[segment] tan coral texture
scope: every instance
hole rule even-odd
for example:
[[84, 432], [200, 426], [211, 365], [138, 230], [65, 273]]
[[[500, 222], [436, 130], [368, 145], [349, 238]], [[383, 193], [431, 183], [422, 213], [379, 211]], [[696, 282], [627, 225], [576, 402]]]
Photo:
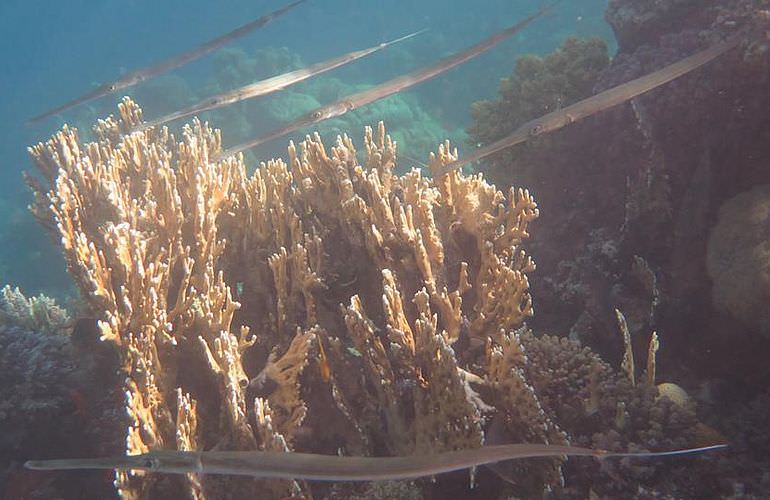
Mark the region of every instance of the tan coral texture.
[[[653, 409], [662, 402], [629, 384], [589, 350], [547, 337], [536, 337], [521, 327], [533, 313], [528, 276], [536, 267], [523, 248], [539, 208], [526, 189], [497, 190], [480, 176], [454, 172], [436, 179], [417, 169], [398, 176], [396, 146], [380, 127], [366, 130], [360, 152], [346, 135], [328, 149], [316, 135], [288, 148], [288, 163], [274, 159], [249, 172], [241, 156], [221, 159], [221, 133], [195, 119], [177, 138], [166, 128], [134, 131], [141, 122], [141, 109], [127, 97], [120, 106], [120, 117], [97, 122], [94, 143], [82, 143], [70, 126], [30, 150], [42, 175], [29, 179], [35, 194], [34, 213], [60, 240], [69, 270], [99, 322], [103, 341], [116, 344], [121, 355], [128, 426], [125, 441], [128, 455], [155, 449], [275, 450], [358, 455], [428, 454], [483, 445], [486, 425], [498, 415], [509, 440], [591, 444], [592, 434], [610, 448], [667, 446], [666, 422], [676, 420], [681, 435], [693, 416], [669, 417], [675, 409]], [[114, 484], [124, 498], [310, 498], [314, 491], [307, 483], [212, 476], [119, 473]], [[530, 479], [508, 487], [520, 495], [562, 487], [562, 459], [523, 462]], [[434, 171], [458, 157], [447, 142], [428, 161]], [[623, 417], [636, 410], [642, 420]]]

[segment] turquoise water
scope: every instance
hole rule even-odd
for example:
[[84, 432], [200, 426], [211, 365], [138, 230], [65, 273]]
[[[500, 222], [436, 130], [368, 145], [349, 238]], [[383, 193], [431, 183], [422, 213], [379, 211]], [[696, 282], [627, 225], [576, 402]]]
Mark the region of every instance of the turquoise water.
[[[18, 285], [29, 294], [44, 292], [58, 296], [66, 295], [69, 287], [62, 260], [42, 229], [25, 210], [30, 198], [20, 173], [32, 167], [25, 147], [48, 137], [66, 121], [85, 131], [95, 119], [113, 112], [122, 94], [111, 95], [82, 105], [30, 127], [24, 123], [29, 118], [72, 99], [105, 82], [188, 49], [283, 5], [281, 1], [184, 2], [180, 1], [44, 2], [9, 0], [0, 3], [0, 59], [4, 71], [0, 83], [0, 240], [0, 282]], [[384, 4], [347, 0], [309, 1], [267, 26], [202, 59], [124, 92], [136, 97], [148, 116], [161, 115], [217, 92], [294, 67], [316, 62], [427, 27], [427, 34], [278, 94], [222, 112], [203, 115], [225, 131], [225, 145], [231, 145], [282, 125], [281, 118], [290, 119], [329, 98], [328, 88], [339, 94], [382, 81], [416, 69], [478, 41], [534, 11], [540, 4], [530, 1], [493, 0], [480, 2], [394, 1]], [[548, 53], [570, 35], [600, 36], [612, 42], [611, 30], [603, 21], [604, 1], [563, 2], [554, 13], [530, 26], [520, 35], [476, 59], [406, 93], [374, 105], [357, 120], [337, 122], [330, 132], [347, 131], [357, 138], [362, 124], [383, 118], [408, 155], [422, 160], [445, 137], [463, 145], [472, 101], [494, 97], [500, 78], [509, 75], [516, 57], [525, 53]], [[232, 61], [245, 61], [257, 51], [281, 50], [282, 58], [273, 67], [234, 71]], [[285, 154], [286, 137], [255, 150], [252, 161]]]
[[[191, 218], [199, 199], [188, 195], [206, 183], [179, 176], [178, 164], [159, 173], [180, 179], [181, 228], [169, 245], [190, 246], [195, 266], [165, 255], [167, 218], [155, 217], [160, 189], [138, 201], [139, 211], [154, 217], [115, 225], [117, 205], [94, 194], [82, 220], [109, 267], [104, 282], [79, 273], [80, 290], [71, 284], [58, 241], [26, 209], [31, 200], [22, 172], [38, 173], [25, 149], [70, 124], [87, 143], [92, 123], [113, 113], [124, 94], [136, 101], [150, 120], [235, 88], [424, 29], [422, 35], [279, 92], [200, 115], [222, 131], [225, 149], [272, 132], [317, 108], [447, 58], [526, 17], [542, 6], [536, 0], [389, 0], [307, 0], [272, 23], [190, 64], [29, 125], [26, 121], [109, 82], [178, 54], [285, 5], [288, 0], [45, 2], [5, 0], [0, 2], [0, 455], [0, 498], [114, 498], [111, 471], [28, 471], [25, 461], [108, 456], [160, 447], [209, 451], [281, 446], [276, 436], [288, 436], [289, 450], [309, 453], [385, 456], [504, 443], [562, 443], [618, 452], [667, 452], [727, 443], [729, 448], [662, 459], [526, 461], [479, 469], [474, 489], [464, 473], [391, 485], [310, 484], [314, 498], [617, 498], [750, 499], [770, 497], [770, 313], [770, 0], [566, 0], [494, 49], [427, 82], [345, 114], [267, 142], [244, 153], [248, 171], [286, 152], [287, 143], [317, 129], [328, 152], [338, 134], [349, 133], [361, 153], [363, 127], [384, 120], [400, 154], [395, 176], [365, 177], [349, 162], [314, 167], [316, 175], [279, 186], [282, 208], [259, 189], [232, 189], [214, 223], [227, 244], [218, 256]], [[461, 161], [512, 133], [520, 143], [463, 166], [484, 176], [420, 178], [408, 172], [447, 138], [459, 147]], [[268, 483], [275, 498], [286, 498], [282, 484], [203, 476], [208, 499], [224, 491], [238, 499]], [[195, 489], [195, 477], [156, 475], [129, 485], [131, 492], [145, 487], [159, 499]], [[672, 64], [686, 73], [607, 107], [606, 90], [671, 71]], [[104, 247], [135, 228], [152, 253], [126, 272], [125, 252], [144, 248], [132, 238], [114, 254]], [[156, 184], [152, 169], [121, 176], [121, 187]], [[392, 229], [402, 206], [417, 230]], [[212, 162], [203, 172], [227, 172], [228, 162]], [[273, 411], [275, 430], [259, 418]], [[168, 125], [176, 135], [188, 118]], [[530, 189], [509, 195], [510, 185]], [[235, 338], [247, 326], [253, 337]], [[351, 182], [337, 182], [347, 168]]]

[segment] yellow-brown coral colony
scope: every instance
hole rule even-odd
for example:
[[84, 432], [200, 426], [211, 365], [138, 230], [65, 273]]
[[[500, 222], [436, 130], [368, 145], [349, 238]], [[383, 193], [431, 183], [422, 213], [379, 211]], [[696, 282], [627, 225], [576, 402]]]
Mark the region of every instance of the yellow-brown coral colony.
[[[480, 176], [454, 172], [434, 180], [417, 169], [398, 176], [395, 145], [380, 126], [366, 130], [362, 152], [344, 135], [328, 151], [317, 135], [289, 148], [289, 164], [274, 159], [249, 173], [240, 156], [220, 160], [221, 134], [196, 120], [177, 139], [165, 128], [128, 133], [142, 122], [139, 106], [125, 98], [118, 119], [109, 118], [95, 125], [96, 142], [82, 145], [75, 130], [66, 127], [47, 143], [30, 148], [44, 179], [35, 184], [34, 214], [58, 234], [71, 273], [99, 321], [103, 340], [117, 344], [121, 354], [128, 425], [125, 452], [132, 455], [154, 449], [262, 449], [362, 455], [422, 454], [483, 445], [485, 422], [499, 414], [507, 436], [514, 441], [653, 448], [690, 444], [694, 416], [659, 397], [652, 383], [634, 385], [578, 343], [529, 333], [522, 325], [533, 312], [527, 276], [536, 266], [521, 247], [539, 210], [528, 190], [511, 188], [505, 195]], [[188, 475], [173, 478], [120, 473], [115, 484], [122, 495], [131, 498], [185, 491], [195, 498], [241, 497], [269, 490], [275, 498], [312, 495], [306, 483]], [[518, 468], [537, 472], [517, 487], [539, 490], [560, 487], [562, 460], [523, 462]], [[447, 142], [428, 161], [433, 170], [457, 158]], [[634, 365], [623, 364], [629, 377]]]

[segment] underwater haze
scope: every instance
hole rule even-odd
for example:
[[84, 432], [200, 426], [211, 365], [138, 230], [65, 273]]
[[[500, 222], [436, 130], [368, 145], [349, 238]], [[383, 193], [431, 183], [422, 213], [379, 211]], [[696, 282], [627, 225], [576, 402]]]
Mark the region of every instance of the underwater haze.
[[209, 498], [385, 499], [624, 498], [755, 499], [770, 497], [770, 52], [770, 0], [577, 0], [546, 4], [533, 0], [364, 1], [338, 0], [36, 2], [0, 1], [0, 110], [0, 499]]
[[[67, 122], [87, 131], [94, 119], [113, 113], [121, 94], [102, 98], [30, 126], [24, 124], [35, 115], [73, 99], [106, 82], [179, 53], [283, 6], [281, 1], [260, 2], [232, 1], [223, 6], [215, 3], [121, 1], [95, 4], [88, 2], [47, 3], [43, 6], [12, 0], [0, 4], [0, 27], [3, 33], [2, 58], [7, 71], [0, 83], [0, 106], [7, 118], [0, 127], [2, 172], [0, 187], [0, 232], [6, 242], [0, 250], [0, 282], [16, 283], [32, 295], [43, 291], [60, 296], [68, 292], [64, 266], [26, 211], [30, 196], [19, 173], [30, 168], [26, 147], [48, 135]], [[193, 103], [228, 85], [241, 84], [301, 65], [314, 63], [352, 50], [363, 48], [421, 29], [430, 30], [420, 38], [324, 76], [334, 86], [354, 87], [378, 82], [415, 69], [477, 41], [538, 8], [538, 2], [489, 1], [472, 6], [402, 0], [384, 5], [350, 1], [308, 2], [295, 11], [200, 60], [128, 90], [143, 106], [151, 106], [153, 117]], [[490, 53], [414, 90], [414, 99], [426, 100], [407, 104], [438, 116], [425, 125], [434, 131], [425, 134], [423, 148], [413, 151], [423, 161], [429, 148], [446, 135], [460, 140], [470, 119], [469, 103], [492, 96], [517, 55], [548, 52], [572, 35], [599, 36], [611, 41], [611, 31], [603, 20], [603, 1], [593, 0], [563, 6], [543, 22]], [[288, 96], [266, 96], [256, 106], [239, 108], [236, 129], [229, 133], [233, 143], [276, 127], [282, 118], [293, 118], [324, 97], [303, 93], [320, 91], [297, 88]], [[254, 155], [261, 160], [285, 154], [285, 138]], [[273, 54], [265, 67], [248, 68], [250, 55], [272, 50]], [[444, 102], [430, 97], [438, 89], [446, 88]], [[504, 62], [497, 71], [484, 70]], [[467, 105], [453, 105], [460, 97]], [[237, 119], [224, 114], [219, 120]], [[281, 108], [268, 113], [264, 108]]]

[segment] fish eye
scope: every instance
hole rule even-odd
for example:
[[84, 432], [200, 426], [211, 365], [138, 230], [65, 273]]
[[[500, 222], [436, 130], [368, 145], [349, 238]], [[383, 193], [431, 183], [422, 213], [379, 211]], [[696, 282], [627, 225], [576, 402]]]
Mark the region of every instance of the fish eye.
[[542, 125], [538, 124], [536, 125], [535, 125], [530, 129], [529, 134], [531, 136], [535, 136], [541, 133], [543, 129]]
[[155, 469], [159, 466], [157, 459], [151, 458], [145, 458], [142, 463], [142, 467], [148, 469]]
[[312, 112], [311, 115], [312, 118], [318, 120], [316, 119], [320, 119], [322, 115], [321, 111], [315, 110], [317, 111]]

